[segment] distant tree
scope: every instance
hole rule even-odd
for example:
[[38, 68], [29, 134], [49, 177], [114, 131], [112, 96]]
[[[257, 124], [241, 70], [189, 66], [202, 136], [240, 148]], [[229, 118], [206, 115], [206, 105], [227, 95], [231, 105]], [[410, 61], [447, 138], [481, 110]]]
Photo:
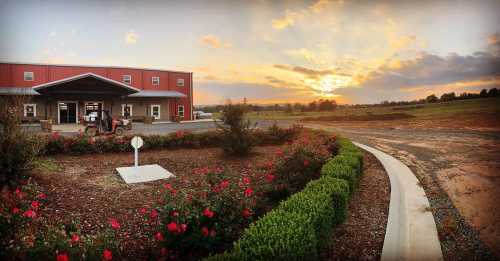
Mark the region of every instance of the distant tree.
[[308, 111], [313, 111], [317, 110], [317, 102], [315, 101], [313, 101], [309, 103], [307, 107]]
[[497, 88], [493, 88], [488, 91], [488, 96], [490, 97], [494, 97], [499, 96], [500, 93], [498, 89]]
[[449, 93], [446, 93], [442, 95], [441, 96], [440, 100], [445, 102], [446, 101], [450, 101], [455, 100], [456, 96], [457, 95], [453, 92]]
[[426, 102], [429, 103], [434, 103], [438, 101], [438, 99], [436, 95], [433, 94], [426, 97]]
[[285, 112], [288, 113], [292, 113], [293, 111], [293, 109], [292, 104], [288, 103], [287, 103], [285, 107]]
[[488, 97], [488, 93], [486, 89], [482, 89], [479, 95], [481, 98]]
[[318, 101], [318, 107], [320, 111], [330, 111], [335, 109], [337, 105], [335, 100], [322, 100], [322, 99]]

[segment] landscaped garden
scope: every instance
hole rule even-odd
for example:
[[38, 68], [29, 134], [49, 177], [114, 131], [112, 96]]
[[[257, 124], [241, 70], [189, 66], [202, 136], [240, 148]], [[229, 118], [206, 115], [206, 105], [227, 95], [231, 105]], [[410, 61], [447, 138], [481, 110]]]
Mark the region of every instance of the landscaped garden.
[[[110, 260], [115, 259], [164, 259], [198, 260], [206, 257], [217, 260], [282, 259], [317, 259], [321, 250], [327, 247], [333, 228], [346, 218], [348, 200], [357, 186], [362, 170], [362, 154], [350, 141], [325, 132], [304, 129], [298, 126], [286, 130], [275, 126], [265, 130], [251, 128], [249, 123], [242, 120], [243, 111], [241, 106], [229, 105], [223, 121], [227, 124], [216, 131], [200, 133], [179, 132], [168, 135], [143, 136], [145, 143], [140, 164], [157, 163], [177, 176], [166, 180], [130, 185], [123, 183], [114, 168], [132, 165], [133, 159], [129, 142], [131, 137], [63, 137], [56, 133], [43, 137], [23, 137], [15, 141], [3, 139], [3, 154], [14, 154], [10, 159], [16, 158], [16, 151], [33, 150], [17, 156], [26, 158], [33, 154], [33, 160], [26, 159], [26, 167], [11, 167], [4, 173], [0, 209], [0, 259]], [[3, 157], [2, 166], [9, 166], [16, 162]], [[8, 144], [12, 150], [5, 150]]]

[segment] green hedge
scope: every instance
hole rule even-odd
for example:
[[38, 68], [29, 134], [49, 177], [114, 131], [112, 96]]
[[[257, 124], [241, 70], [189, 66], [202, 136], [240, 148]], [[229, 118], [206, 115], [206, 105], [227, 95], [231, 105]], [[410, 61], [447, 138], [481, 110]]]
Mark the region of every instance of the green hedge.
[[340, 138], [336, 141], [339, 147], [338, 155], [331, 159], [323, 166], [320, 179], [311, 182], [302, 190], [281, 203], [278, 207], [261, 218], [244, 231], [242, 236], [234, 245], [233, 250], [207, 258], [206, 260], [266, 260], [270, 259], [279, 260], [316, 260], [318, 256], [318, 251], [328, 243], [334, 225], [341, 223], [346, 219], [348, 199], [357, 185], [358, 180], [362, 172], [362, 153], [348, 139]]

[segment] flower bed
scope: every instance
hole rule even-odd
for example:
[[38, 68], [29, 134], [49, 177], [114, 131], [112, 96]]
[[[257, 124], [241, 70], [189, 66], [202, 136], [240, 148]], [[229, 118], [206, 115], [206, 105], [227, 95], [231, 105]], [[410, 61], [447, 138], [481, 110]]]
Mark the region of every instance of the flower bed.
[[[41, 154], [47, 155], [62, 154], [75, 154], [125, 152], [130, 152], [134, 150], [130, 145], [131, 136], [117, 136], [113, 135], [97, 137], [90, 137], [86, 136], [82, 133], [74, 137], [68, 137], [60, 135], [56, 131], [48, 136], [40, 136], [39, 139], [42, 143]], [[192, 133], [188, 131], [177, 131], [177, 132], [165, 135], [141, 135], [144, 141], [144, 146], [140, 150], [159, 149], [190, 148], [211, 147], [218, 146], [221, 142], [221, 135], [220, 131], [210, 131], [199, 133]], [[289, 128], [280, 128], [276, 126], [272, 126], [266, 130], [258, 129], [252, 130], [251, 134], [253, 138], [252, 140], [255, 145], [262, 145], [281, 144], [293, 140], [300, 131], [302, 127], [296, 126]]]
[[[240, 237], [243, 230], [255, 220], [264, 215], [277, 205], [279, 201], [304, 187], [306, 183], [319, 177], [321, 166], [336, 152], [335, 139], [324, 133], [309, 131], [300, 131], [297, 137], [275, 152], [273, 157], [264, 163], [253, 166], [250, 172], [232, 173], [232, 169], [220, 167], [204, 167], [196, 169], [192, 175], [197, 175], [197, 179], [176, 178], [164, 183], [159, 202], [151, 208], [143, 208], [136, 210], [143, 218], [143, 230], [151, 240], [151, 244], [147, 246], [149, 258], [156, 257], [167, 259], [197, 259], [226, 250]], [[104, 259], [125, 257], [129, 254], [120, 240], [130, 236], [123, 232], [122, 228], [124, 220], [112, 219], [105, 226], [106, 230], [90, 235], [80, 230], [81, 225], [77, 221], [66, 224], [51, 224], [50, 220], [42, 220], [45, 202], [39, 200], [40, 205], [30, 205], [38, 193], [34, 192], [25, 196], [22, 201], [2, 201], [0, 217], [6, 233], [2, 235], [2, 253], [8, 257], [17, 257], [23, 259], [29, 259], [35, 255], [49, 259]], [[277, 142], [285, 139], [261, 132], [268, 142]], [[14, 198], [15, 192], [5, 191], [6, 198]], [[30, 210], [36, 212], [35, 216], [25, 216], [24, 212]], [[20, 187], [20, 191], [27, 192], [32, 185]], [[19, 207], [23, 212], [13, 210]], [[66, 138], [55, 137], [62, 140]], [[88, 150], [80, 150], [84, 153]]]
[[[334, 224], [338, 224], [345, 219], [348, 199], [354, 188], [357, 180], [361, 174], [362, 158], [361, 152], [347, 139], [338, 139], [339, 148], [339, 154], [331, 159], [322, 167], [321, 178], [310, 182], [304, 189], [283, 202], [276, 208], [254, 223], [244, 231], [242, 236], [234, 245], [233, 249], [223, 254], [210, 257], [206, 260], [268, 260], [272, 259], [285, 260], [316, 260], [320, 248], [325, 246], [326, 240], [330, 235]], [[337, 166], [342, 166], [342, 172], [339, 174]]]

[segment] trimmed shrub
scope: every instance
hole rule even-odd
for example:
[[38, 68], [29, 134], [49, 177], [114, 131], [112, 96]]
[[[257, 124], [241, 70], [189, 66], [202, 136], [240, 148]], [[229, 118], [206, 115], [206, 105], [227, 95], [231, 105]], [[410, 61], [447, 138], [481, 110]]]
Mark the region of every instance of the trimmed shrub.
[[356, 171], [350, 166], [340, 163], [339, 165], [339, 161], [334, 159], [329, 160], [326, 164], [324, 164], [321, 170], [321, 176], [328, 176], [345, 180], [349, 185], [349, 192], [352, 193], [357, 186], [357, 180], [358, 180]]
[[315, 229], [307, 216], [302, 213], [289, 212], [278, 209], [270, 212], [246, 229], [240, 240], [235, 243], [234, 250], [231, 256], [241, 260], [317, 260], [317, 248], [316, 250], [317, 240], [315, 234]]
[[236, 156], [245, 156], [250, 153], [254, 144], [255, 143], [251, 134], [251, 125], [249, 120], [245, 120], [246, 106], [245, 104], [233, 104], [230, 102], [223, 107], [221, 118], [224, 124], [219, 124], [216, 122], [218, 128], [222, 133], [222, 137], [220, 145], [221, 147], [227, 155]]

